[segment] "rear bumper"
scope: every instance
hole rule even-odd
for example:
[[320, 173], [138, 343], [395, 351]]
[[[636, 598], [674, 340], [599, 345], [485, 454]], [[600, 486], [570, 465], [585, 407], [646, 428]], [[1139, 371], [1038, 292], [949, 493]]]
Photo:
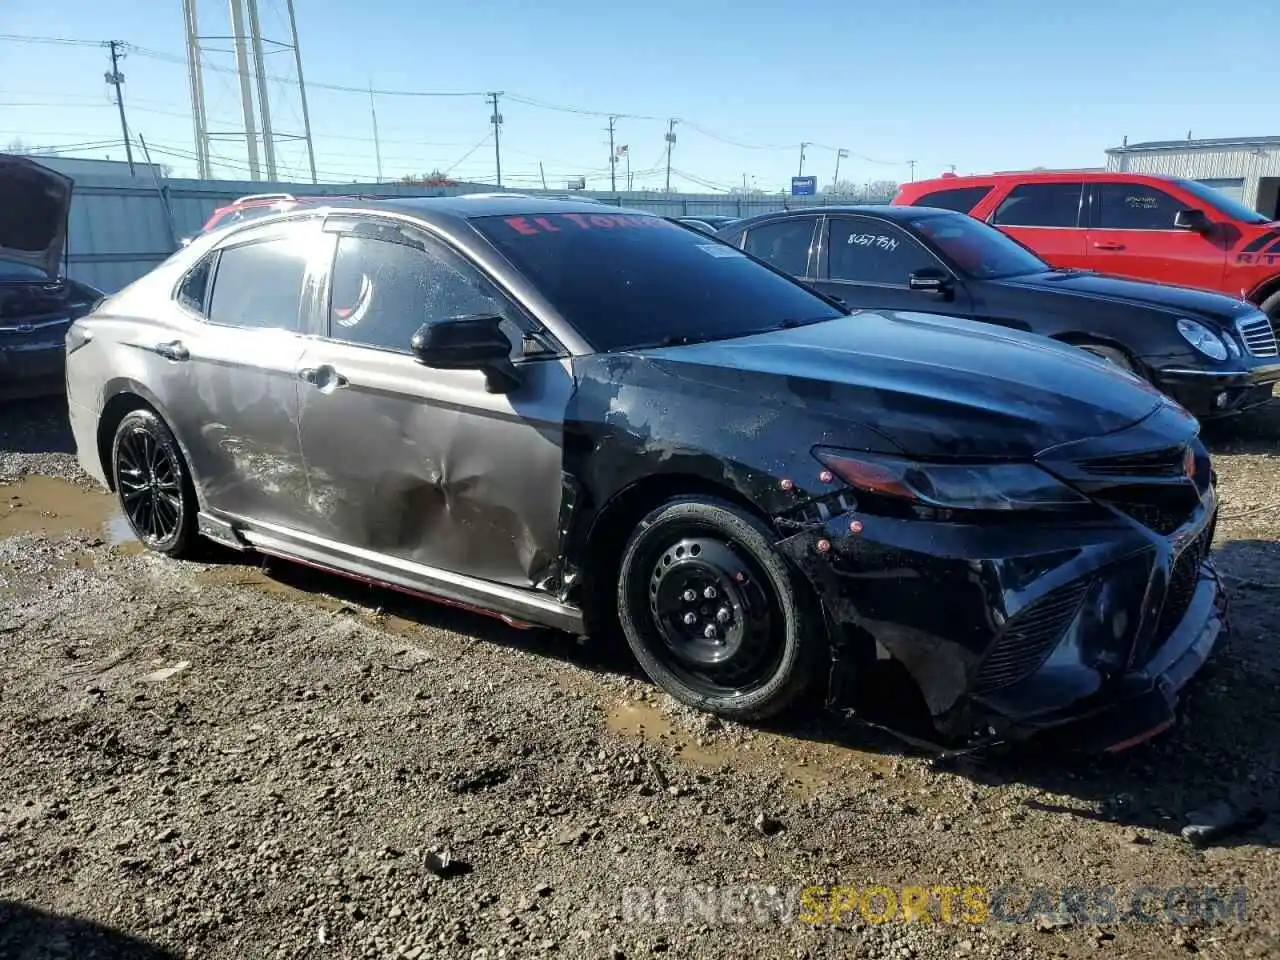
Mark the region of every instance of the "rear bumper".
[[1202, 370], [1181, 366], [1153, 370], [1153, 381], [1156, 386], [1201, 420], [1234, 415], [1267, 402], [1272, 398], [1275, 384], [1280, 382], [1280, 363], [1268, 363], [1245, 370], [1225, 371]]

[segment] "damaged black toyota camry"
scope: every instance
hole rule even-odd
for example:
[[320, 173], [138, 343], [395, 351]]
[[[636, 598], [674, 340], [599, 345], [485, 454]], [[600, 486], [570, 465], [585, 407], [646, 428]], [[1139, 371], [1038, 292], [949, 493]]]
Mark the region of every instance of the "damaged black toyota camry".
[[1070, 346], [957, 318], [848, 310], [716, 239], [652, 216], [580, 203], [497, 196], [367, 202], [301, 210], [202, 237], [69, 329], [67, 375], [72, 424], [84, 468], [115, 491], [139, 539], [164, 554], [185, 556], [203, 536], [237, 549], [277, 555], [528, 624], [552, 626], [606, 641], [617, 623], [644, 670], [678, 700], [731, 718], [765, 718], [801, 701], [859, 709], [852, 678], [889, 660], [916, 686], [939, 743], [971, 745], [1070, 725], [1081, 741], [1114, 750], [1169, 725], [1179, 690], [1204, 661], [1222, 629], [1225, 603], [1208, 556], [1216, 512], [1213, 473], [1194, 418], [1137, 378]]

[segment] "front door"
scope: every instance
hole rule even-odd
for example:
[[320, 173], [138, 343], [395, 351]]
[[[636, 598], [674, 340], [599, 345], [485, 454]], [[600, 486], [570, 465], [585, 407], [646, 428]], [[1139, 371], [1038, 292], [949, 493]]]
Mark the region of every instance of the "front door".
[[318, 220], [288, 223], [248, 235], [198, 261], [179, 287], [173, 308], [180, 316], [165, 334], [144, 345], [155, 356], [157, 392], [189, 456], [192, 473], [206, 507], [226, 516], [293, 525], [304, 516], [305, 479], [296, 424], [298, 404], [296, 369], [305, 347], [306, 298], [316, 261], [316, 242], [325, 240]]
[[1169, 192], [1146, 184], [1122, 182], [1101, 182], [1093, 186], [1093, 213], [1088, 235], [1090, 260], [1089, 267], [1099, 272], [1145, 280], [1208, 289], [1221, 289], [1225, 272], [1225, 251], [1215, 237], [1174, 226], [1174, 219], [1179, 210], [1205, 207], [1202, 203], [1176, 197]]
[[[813, 285], [823, 293], [841, 299], [851, 308], [881, 309], [924, 312], [966, 317], [971, 313], [970, 299], [963, 286], [936, 256], [900, 227], [881, 219], [859, 216], [829, 216], [820, 277]], [[940, 271], [953, 276], [953, 284], [947, 296], [912, 290], [908, 286], [910, 275], [922, 271]]]
[[[545, 575], [558, 554], [565, 411], [574, 386], [568, 360], [555, 350], [525, 348], [525, 336], [538, 325], [462, 255], [432, 236], [391, 223], [347, 220], [340, 225], [327, 307], [327, 335], [309, 344], [301, 360], [299, 432], [307, 471], [311, 524], [326, 540], [398, 560], [520, 587], [530, 587]], [[480, 371], [428, 369], [416, 360], [409, 344], [420, 326], [452, 317], [478, 314], [503, 316], [521, 381], [513, 393], [488, 393]]]

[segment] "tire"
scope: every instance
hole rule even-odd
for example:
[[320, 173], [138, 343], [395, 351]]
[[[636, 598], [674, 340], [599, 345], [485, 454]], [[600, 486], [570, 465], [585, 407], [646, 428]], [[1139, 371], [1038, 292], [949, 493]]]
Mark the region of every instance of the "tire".
[[194, 556], [198, 544], [197, 521], [198, 504], [190, 474], [177, 442], [169, 428], [157, 414], [147, 408], [129, 412], [117, 427], [111, 447], [111, 465], [114, 484], [123, 513], [134, 534], [148, 548], [178, 559]]
[[1078, 347], [1130, 373], [1141, 376], [1128, 356], [1118, 349], [1100, 344], [1082, 343]]
[[1271, 320], [1273, 328], [1280, 328], [1280, 290], [1268, 296], [1260, 305], [1259, 308]]
[[760, 520], [731, 504], [710, 498], [680, 497], [662, 504], [643, 519], [625, 546], [618, 580], [618, 614], [627, 642], [643, 669], [656, 684], [682, 703], [734, 720], [757, 720], [780, 714], [810, 687], [826, 632], [812, 600], [783, 557], [773, 549], [771, 531]]

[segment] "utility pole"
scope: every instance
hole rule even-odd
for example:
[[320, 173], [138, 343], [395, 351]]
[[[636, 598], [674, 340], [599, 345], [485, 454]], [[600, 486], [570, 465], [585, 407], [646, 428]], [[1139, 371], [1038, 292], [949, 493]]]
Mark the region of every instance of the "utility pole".
[[124, 56], [120, 49], [125, 45], [120, 41], [113, 40], [108, 42], [111, 60], [111, 71], [105, 75], [106, 82], [114, 86], [116, 94], [116, 102], [118, 107], [124, 145], [129, 168], [130, 176], [135, 176], [135, 171], [130, 137], [123, 100], [122, 85], [124, 81], [124, 76], [119, 70], [119, 59]]
[[913, 183], [915, 179], [915, 172], [916, 162], [917, 161], [913, 160], [908, 161], [910, 168], [910, 179]]
[[812, 145], [808, 142], [802, 142], [800, 144], [800, 154], [798, 176], [803, 176], [803, 170], [806, 150], [807, 146]]
[[496, 184], [499, 188], [502, 184], [501, 171], [500, 146], [500, 128], [503, 121], [502, 115], [498, 111], [499, 99], [503, 92], [490, 92], [488, 96], [488, 102], [492, 104], [492, 113], [491, 122], [494, 128], [495, 152]]
[[545, 190], [548, 190], [545, 174], [544, 166], [542, 161], [539, 161], [540, 179], [541, 177], [542, 188]]
[[631, 192], [633, 188], [631, 169], [630, 158], [629, 145], [624, 145], [624, 149], [626, 158], [626, 186], [627, 192]]
[[611, 192], [616, 192], [616, 165], [617, 157], [615, 151], [615, 141], [614, 141], [616, 117], [611, 115], [608, 119], [609, 147], [609, 155], [611, 178]]
[[676, 136], [674, 133], [674, 128], [678, 121], [675, 119], [670, 119], [668, 131], [665, 136], [666, 144], [666, 180], [665, 193], [670, 194], [671, 158], [672, 148], [676, 141]]
[[847, 149], [842, 148], [837, 150], [837, 154], [835, 172], [833, 179], [833, 188], [834, 190], [839, 182], [840, 159], [847, 158], [849, 154]]
[[370, 80], [369, 89], [369, 94], [372, 128], [374, 140], [377, 180], [380, 183], [383, 177], [382, 164], [380, 150], [380, 144], [376, 113], [373, 89]]

